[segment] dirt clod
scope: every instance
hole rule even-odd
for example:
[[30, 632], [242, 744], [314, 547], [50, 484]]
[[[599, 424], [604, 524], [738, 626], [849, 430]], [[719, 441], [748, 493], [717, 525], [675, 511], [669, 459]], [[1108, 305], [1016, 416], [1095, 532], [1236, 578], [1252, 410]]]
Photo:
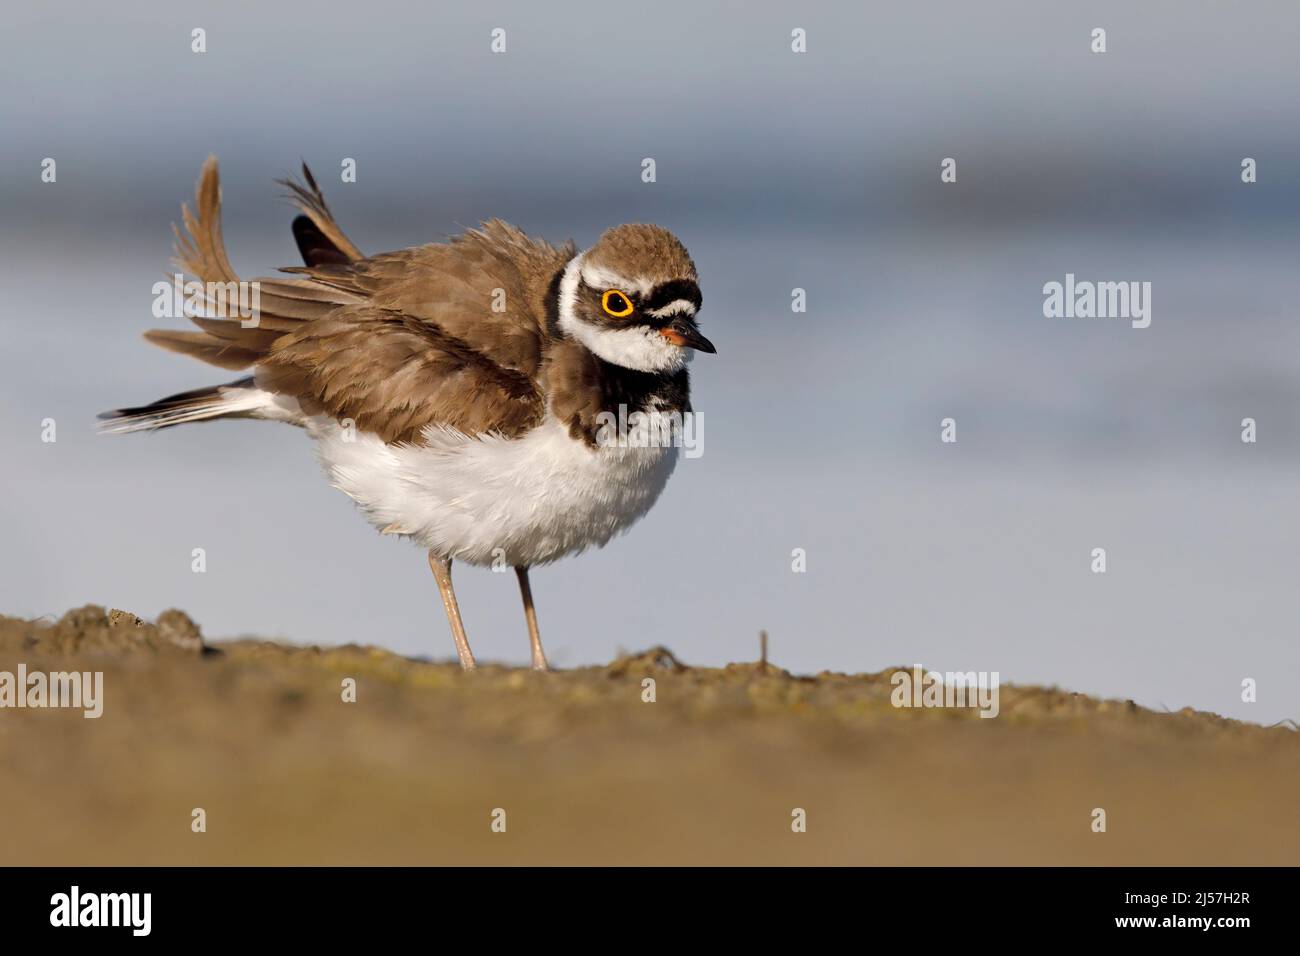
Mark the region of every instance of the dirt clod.
[[21, 649], [40, 654], [69, 655], [78, 654], [182, 651], [188, 653], [203, 653], [204, 645], [199, 628], [184, 612], [173, 609], [162, 612], [155, 624], [148, 623], [132, 613], [118, 609], [106, 610], [99, 605], [87, 605], [67, 611], [57, 622], [51, 623], [43, 619], [27, 620], [0, 616], [0, 650]]

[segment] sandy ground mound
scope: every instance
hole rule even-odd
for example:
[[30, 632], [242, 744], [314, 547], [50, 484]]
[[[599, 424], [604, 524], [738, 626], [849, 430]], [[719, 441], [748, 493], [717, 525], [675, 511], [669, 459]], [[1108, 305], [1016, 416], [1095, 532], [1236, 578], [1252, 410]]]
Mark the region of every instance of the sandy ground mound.
[[[601, 666], [548, 674], [488, 666], [473, 674], [367, 647], [324, 649], [243, 640], [207, 647], [190, 618], [171, 610], [150, 625], [127, 613], [86, 606], [53, 623], [0, 617], [0, 672], [103, 671], [103, 717], [86, 720], [79, 709], [0, 709], [0, 862], [7, 864], [241, 864], [759, 863], [914, 864], [1300, 864], [1300, 734], [1290, 727], [1263, 728], [1188, 710], [1169, 714], [1051, 689], [1002, 685], [1000, 716], [982, 720], [971, 710], [905, 710], [892, 707], [890, 674], [793, 676], [771, 665], [734, 664], [722, 669], [687, 667], [662, 647]], [[1095, 808], [1106, 810], [1106, 832], [1093, 832]], [[805, 812], [806, 833], [791, 830], [796, 809]], [[206, 833], [191, 828], [197, 808], [204, 810]], [[355, 680], [356, 702], [344, 701], [346, 679]], [[645, 678], [654, 679], [654, 702], [643, 701]]]

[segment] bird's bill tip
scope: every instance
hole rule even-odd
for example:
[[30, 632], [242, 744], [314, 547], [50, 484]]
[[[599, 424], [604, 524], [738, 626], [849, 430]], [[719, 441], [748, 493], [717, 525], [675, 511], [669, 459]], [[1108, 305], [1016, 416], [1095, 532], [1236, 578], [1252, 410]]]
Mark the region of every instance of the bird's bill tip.
[[698, 328], [684, 323], [672, 325], [661, 330], [661, 335], [672, 344], [681, 347], [685, 347], [712, 354], [716, 354], [717, 350], [713, 343], [699, 332]]

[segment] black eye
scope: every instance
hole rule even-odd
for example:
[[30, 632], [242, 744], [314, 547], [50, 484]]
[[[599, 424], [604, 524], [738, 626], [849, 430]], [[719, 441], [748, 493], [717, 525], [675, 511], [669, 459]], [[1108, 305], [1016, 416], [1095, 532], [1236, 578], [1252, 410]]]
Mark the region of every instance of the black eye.
[[633, 313], [634, 307], [629, 297], [621, 291], [616, 289], [611, 289], [604, 292], [602, 299], [602, 305], [605, 312], [614, 317], [625, 317]]

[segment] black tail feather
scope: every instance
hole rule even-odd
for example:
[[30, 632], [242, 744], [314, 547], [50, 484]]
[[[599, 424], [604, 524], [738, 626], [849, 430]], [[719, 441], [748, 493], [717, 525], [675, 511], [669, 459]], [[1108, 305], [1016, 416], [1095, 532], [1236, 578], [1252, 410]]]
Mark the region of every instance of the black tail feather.
[[101, 413], [97, 417], [106, 424], [101, 428], [108, 432], [123, 432], [158, 429], [219, 416], [218, 410], [224, 403], [224, 390], [234, 388], [254, 388], [254, 378], [247, 377], [227, 384], [196, 389], [171, 395], [144, 406], [122, 408]]
[[353, 260], [332, 242], [307, 215], [299, 215], [292, 221], [292, 232], [305, 265], [314, 266], [349, 263]]

